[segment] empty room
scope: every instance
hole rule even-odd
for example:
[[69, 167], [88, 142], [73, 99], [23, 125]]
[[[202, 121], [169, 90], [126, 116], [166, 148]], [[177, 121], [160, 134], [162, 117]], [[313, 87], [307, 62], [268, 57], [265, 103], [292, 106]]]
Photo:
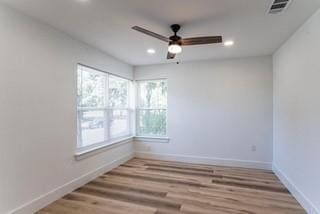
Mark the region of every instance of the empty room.
[[0, 0], [0, 214], [298, 214], [320, 214], [320, 0], [63, 0]]

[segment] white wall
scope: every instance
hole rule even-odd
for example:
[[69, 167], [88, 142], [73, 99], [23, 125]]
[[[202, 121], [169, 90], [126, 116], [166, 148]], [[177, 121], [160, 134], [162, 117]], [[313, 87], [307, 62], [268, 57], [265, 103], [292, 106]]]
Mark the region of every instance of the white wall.
[[320, 170], [319, 166], [320, 162], [320, 53], [320, 11], [319, 11], [305, 23], [273, 56], [274, 72], [274, 162], [275, 168], [289, 185], [296, 196], [305, 207], [312, 213], [317, 209], [320, 214]]
[[[272, 57], [253, 57], [240, 59], [220, 61], [202, 61], [185, 63], [135, 67], [135, 79], [139, 80], [143, 79], [168, 78], [168, 134], [171, 139], [169, 143], [158, 143], [142, 142], [136, 143], [137, 154], [144, 157], [153, 157], [194, 162], [247, 166], [267, 168], [271, 166], [272, 157]], [[252, 146], [256, 146], [256, 151], [252, 151]]]
[[22, 205], [69, 182], [97, 169], [105, 170], [117, 160], [132, 153], [132, 144], [127, 144], [122, 146], [81, 161], [75, 161], [74, 154], [76, 147], [76, 64], [79, 62], [127, 77], [132, 79], [132, 67], [69, 37], [60, 32], [0, 5], [0, 146], [0, 213], [5, 213]]
[[[273, 148], [275, 169], [296, 192], [299, 201], [310, 211], [320, 210], [320, 171], [315, 167], [320, 161], [319, 126], [320, 116], [320, 83], [320, 62], [318, 58], [320, 50], [320, 12], [318, 11], [288, 42], [281, 47], [273, 57], [274, 71], [274, 149], [272, 146], [272, 57], [257, 57], [220, 61], [206, 61], [135, 67], [135, 79], [168, 78], [169, 95], [168, 100], [168, 134], [171, 139], [169, 143], [136, 142], [137, 154], [144, 157], [153, 157], [194, 162], [268, 168], [272, 160]], [[0, 6], [0, 122], [0, 213], [5, 213], [20, 207], [55, 190], [64, 185], [74, 181], [73, 185], [80, 184], [76, 179], [89, 180], [94, 175], [105, 170], [132, 154], [133, 149], [130, 143], [77, 162], [73, 157], [76, 147], [76, 63], [82, 63], [133, 79], [132, 67], [118, 60], [69, 37], [65, 34], [36, 21], [4, 6]], [[47, 201], [40, 201], [38, 207]], [[256, 146], [256, 151], [252, 151], [252, 146]]]

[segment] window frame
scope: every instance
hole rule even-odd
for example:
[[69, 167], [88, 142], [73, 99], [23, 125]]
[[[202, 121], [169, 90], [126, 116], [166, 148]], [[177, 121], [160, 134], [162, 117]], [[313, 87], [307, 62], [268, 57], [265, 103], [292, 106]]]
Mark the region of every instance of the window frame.
[[[99, 69], [79, 63], [78, 63], [76, 67], [76, 86], [77, 94], [76, 98], [77, 128], [77, 133], [76, 154], [81, 154], [86, 151], [90, 151], [114, 144], [133, 137], [133, 117], [134, 111], [132, 107], [132, 98], [133, 86], [133, 80]], [[105, 98], [104, 102], [105, 106], [103, 107], [82, 107], [78, 105], [79, 103], [78, 97], [79, 95], [78, 89], [80, 86], [82, 91], [82, 77], [81, 80], [81, 85], [78, 84], [78, 75], [81, 68], [87, 69], [99, 74], [106, 76], [105, 85], [105, 92], [104, 96]], [[104, 130], [105, 140], [97, 142], [87, 145], [83, 146], [82, 135], [81, 121], [80, 117], [81, 113], [88, 110], [91, 111], [103, 111], [105, 119], [104, 120], [105, 125]], [[112, 76], [128, 81], [127, 88], [127, 107], [120, 108], [114, 107], [110, 107], [109, 98], [109, 77]], [[127, 111], [127, 125], [128, 127], [127, 134], [113, 137], [111, 135], [111, 115], [114, 110], [123, 110]]]
[[[139, 84], [144, 82], [159, 81], [166, 81], [167, 87], [167, 94], [168, 92], [168, 79], [166, 78], [155, 78], [153, 79], [147, 79], [135, 80], [136, 92], [135, 101], [136, 105], [135, 110], [135, 138], [139, 139], [137, 140], [144, 139], [169, 139], [168, 136], [168, 95], [167, 98], [167, 107], [165, 108], [141, 108], [140, 105], [140, 88]], [[166, 118], [165, 135], [140, 135], [138, 129], [139, 131], [139, 114], [140, 110], [165, 110], [166, 114]]]

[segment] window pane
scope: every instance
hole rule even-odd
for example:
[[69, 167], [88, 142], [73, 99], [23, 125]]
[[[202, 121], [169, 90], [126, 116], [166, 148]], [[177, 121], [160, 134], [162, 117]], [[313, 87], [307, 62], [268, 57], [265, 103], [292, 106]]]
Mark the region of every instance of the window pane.
[[77, 98], [78, 120], [78, 148], [100, 143], [108, 142], [112, 139], [131, 134], [130, 125], [129, 96], [131, 81], [111, 75], [95, 69], [80, 65], [78, 65], [77, 78]]
[[165, 136], [166, 134], [166, 110], [138, 110], [137, 130], [139, 135], [148, 136]]
[[101, 72], [97, 72], [92, 69], [86, 68], [79, 66], [78, 75], [78, 107], [105, 107], [106, 93], [106, 80], [107, 76], [103, 73]]
[[80, 124], [80, 129], [81, 137], [80, 135], [81, 141], [81, 145], [78, 146], [86, 146], [105, 141], [107, 138], [105, 128], [106, 128], [105, 117], [105, 111], [80, 111], [79, 114]]
[[128, 93], [129, 81], [115, 76], [110, 75], [109, 78], [109, 106], [113, 108], [127, 108], [128, 106]]
[[129, 111], [127, 110], [110, 110], [110, 134], [111, 138], [114, 138], [127, 135], [130, 133], [129, 124]]
[[156, 81], [151, 81], [139, 82], [139, 107], [142, 108], [167, 108], [167, 82], [164, 80], [160, 80]]

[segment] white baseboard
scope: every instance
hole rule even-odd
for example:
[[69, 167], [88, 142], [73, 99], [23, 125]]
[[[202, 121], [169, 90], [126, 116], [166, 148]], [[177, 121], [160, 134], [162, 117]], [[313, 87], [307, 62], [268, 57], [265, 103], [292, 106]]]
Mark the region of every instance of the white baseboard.
[[11, 211], [10, 214], [30, 214], [34, 213], [67, 194], [84, 185], [90, 181], [103, 174], [111, 170], [119, 165], [124, 163], [134, 157], [134, 153], [130, 153], [118, 159], [104, 165], [92, 171], [61, 186], [43, 195], [42, 195], [35, 199], [23, 205], [18, 208]]
[[307, 212], [309, 214], [320, 214], [320, 210], [318, 210], [312, 202], [304, 195], [302, 191], [300, 191], [298, 187], [293, 183], [291, 179], [289, 179], [274, 163], [272, 167], [272, 168], [274, 172], [278, 177], [281, 181], [287, 188], [296, 199], [303, 207]]
[[225, 166], [240, 167], [250, 168], [263, 169], [271, 170], [272, 168], [272, 164], [268, 162], [250, 161], [246, 160], [226, 159], [218, 158], [206, 157], [183, 155], [164, 154], [145, 152], [135, 152], [135, 157], [151, 159], [163, 160], [170, 161], [174, 161], [190, 163], [198, 164], [219, 165]]

